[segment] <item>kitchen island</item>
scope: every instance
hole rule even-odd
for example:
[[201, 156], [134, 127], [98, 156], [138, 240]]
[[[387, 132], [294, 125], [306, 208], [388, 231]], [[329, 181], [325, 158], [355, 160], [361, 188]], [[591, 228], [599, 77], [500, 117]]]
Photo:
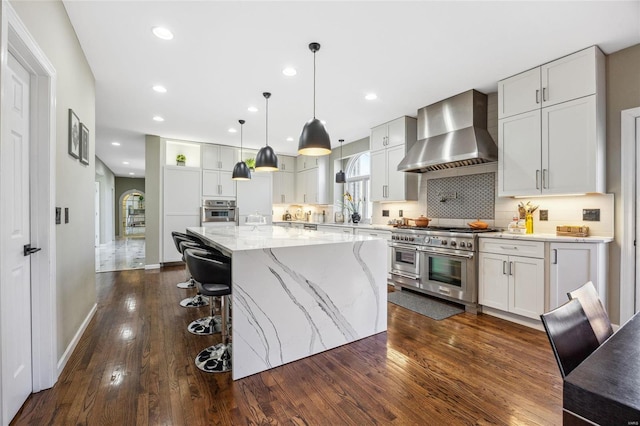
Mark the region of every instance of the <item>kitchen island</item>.
[[370, 236], [335, 234], [270, 226], [188, 227], [188, 232], [202, 238], [210, 245], [230, 256], [232, 260], [232, 376], [235, 380], [346, 344], [385, 331], [387, 327], [387, 249], [385, 240]]

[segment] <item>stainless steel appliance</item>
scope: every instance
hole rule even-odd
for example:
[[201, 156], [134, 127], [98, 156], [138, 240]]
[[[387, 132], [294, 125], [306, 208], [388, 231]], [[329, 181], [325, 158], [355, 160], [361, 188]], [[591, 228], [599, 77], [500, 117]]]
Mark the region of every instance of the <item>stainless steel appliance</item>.
[[201, 226], [209, 226], [222, 224], [237, 223], [238, 219], [236, 204], [236, 200], [204, 200], [201, 210]]
[[391, 247], [392, 251], [391, 281], [397, 286], [413, 289], [449, 300], [465, 304], [466, 311], [477, 312], [478, 283], [477, 234], [481, 232], [489, 232], [493, 229], [476, 230], [468, 228], [436, 227], [419, 228], [413, 227], [397, 227], [392, 233]]
[[487, 130], [487, 96], [474, 90], [470, 90], [418, 110], [417, 123], [417, 142], [412, 145], [404, 158], [397, 167], [398, 171], [413, 172], [424, 172], [442, 169], [498, 161], [498, 147]]

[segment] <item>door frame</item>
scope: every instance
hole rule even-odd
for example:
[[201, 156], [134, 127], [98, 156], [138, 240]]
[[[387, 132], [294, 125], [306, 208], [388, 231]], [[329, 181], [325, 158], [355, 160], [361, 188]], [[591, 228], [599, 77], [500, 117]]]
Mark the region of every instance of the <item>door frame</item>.
[[[31, 74], [31, 110], [30, 167], [31, 239], [33, 246], [42, 248], [41, 252], [31, 258], [32, 359], [33, 393], [51, 387], [57, 382], [57, 320], [56, 297], [56, 239], [54, 217], [55, 195], [56, 109], [56, 70], [32, 37], [8, 1], [2, 0], [0, 6], [0, 88], [5, 83], [8, 55], [10, 51]], [[0, 282], [7, 282], [6, 272], [8, 268], [2, 267]], [[6, 113], [0, 101], [0, 127]], [[4, 226], [4, 212], [0, 208], [0, 226]], [[4, 248], [0, 243], [0, 259], [5, 259], [1, 252]]]
[[[640, 153], [636, 148], [637, 137], [636, 132], [636, 121], [640, 116], [640, 107], [621, 111], [621, 178], [622, 232], [617, 233], [620, 239], [621, 251], [620, 280], [620, 324], [623, 324], [640, 309], [640, 290], [636, 275], [636, 248], [634, 243], [639, 229], [636, 225], [636, 195], [638, 188], [638, 166], [637, 157]], [[632, 179], [623, 178], [630, 175], [635, 177]]]

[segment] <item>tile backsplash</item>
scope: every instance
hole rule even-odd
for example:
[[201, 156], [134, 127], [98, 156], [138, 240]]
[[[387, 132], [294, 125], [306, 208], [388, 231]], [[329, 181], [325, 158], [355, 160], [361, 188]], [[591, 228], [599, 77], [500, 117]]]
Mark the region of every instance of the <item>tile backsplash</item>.
[[460, 176], [454, 176], [426, 180], [426, 190], [427, 216], [435, 218], [462, 219], [474, 218], [481, 219], [493, 219], [495, 214], [495, 173], [485, 173]]

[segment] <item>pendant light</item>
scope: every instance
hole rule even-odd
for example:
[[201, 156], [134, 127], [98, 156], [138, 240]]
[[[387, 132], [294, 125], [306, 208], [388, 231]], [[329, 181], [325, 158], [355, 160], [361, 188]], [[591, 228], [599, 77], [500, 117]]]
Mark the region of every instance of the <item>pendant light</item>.
[[315, 54], [320, 48], [320, 44], [315, 42], [309, 43], [309, 48], [314, 54], [313, 92], [313, 118], [305, 123], [299, 140], [298, 153], [302, 155], [315, 156], [319, 156], [326, 155], [331, 153], [331, 143], [330, 138], [322, 122], [316, 118], [315, 113], [316, 94], [315, 81], [316, 66], [315, 65]]
[[268, 100], [271, 95], [272, 94], [268, 92], [264, 92], [263, 95], [266, 100], [266, 146], [260, 149], [256, 157], [255, 169], [261, 171], [278, 171], [278, 160], [276, 155], [272, 148], [268, 144]]
[[251, 175], [250, 170], [246, 163], [242, 160], [243, 156], [243, 126], [246, 120], [239, 120], [241, 127], [241, 133], [240, 137], [241, 141], [240, 160], [234, 167], [232, 175], [232, 180], [251, 180]]
[[341, 165], [340, 170], [337, 174], [336, 172], [335, 181], [337, 183], [346, 183], [346, 176], [342, 169], [342, 163], [343, 159], [342, 154], [343, 156], [342, 149], [342, 145], [344, 141], [344, 139], [339, 139], [340, 147], [340, 163]]

